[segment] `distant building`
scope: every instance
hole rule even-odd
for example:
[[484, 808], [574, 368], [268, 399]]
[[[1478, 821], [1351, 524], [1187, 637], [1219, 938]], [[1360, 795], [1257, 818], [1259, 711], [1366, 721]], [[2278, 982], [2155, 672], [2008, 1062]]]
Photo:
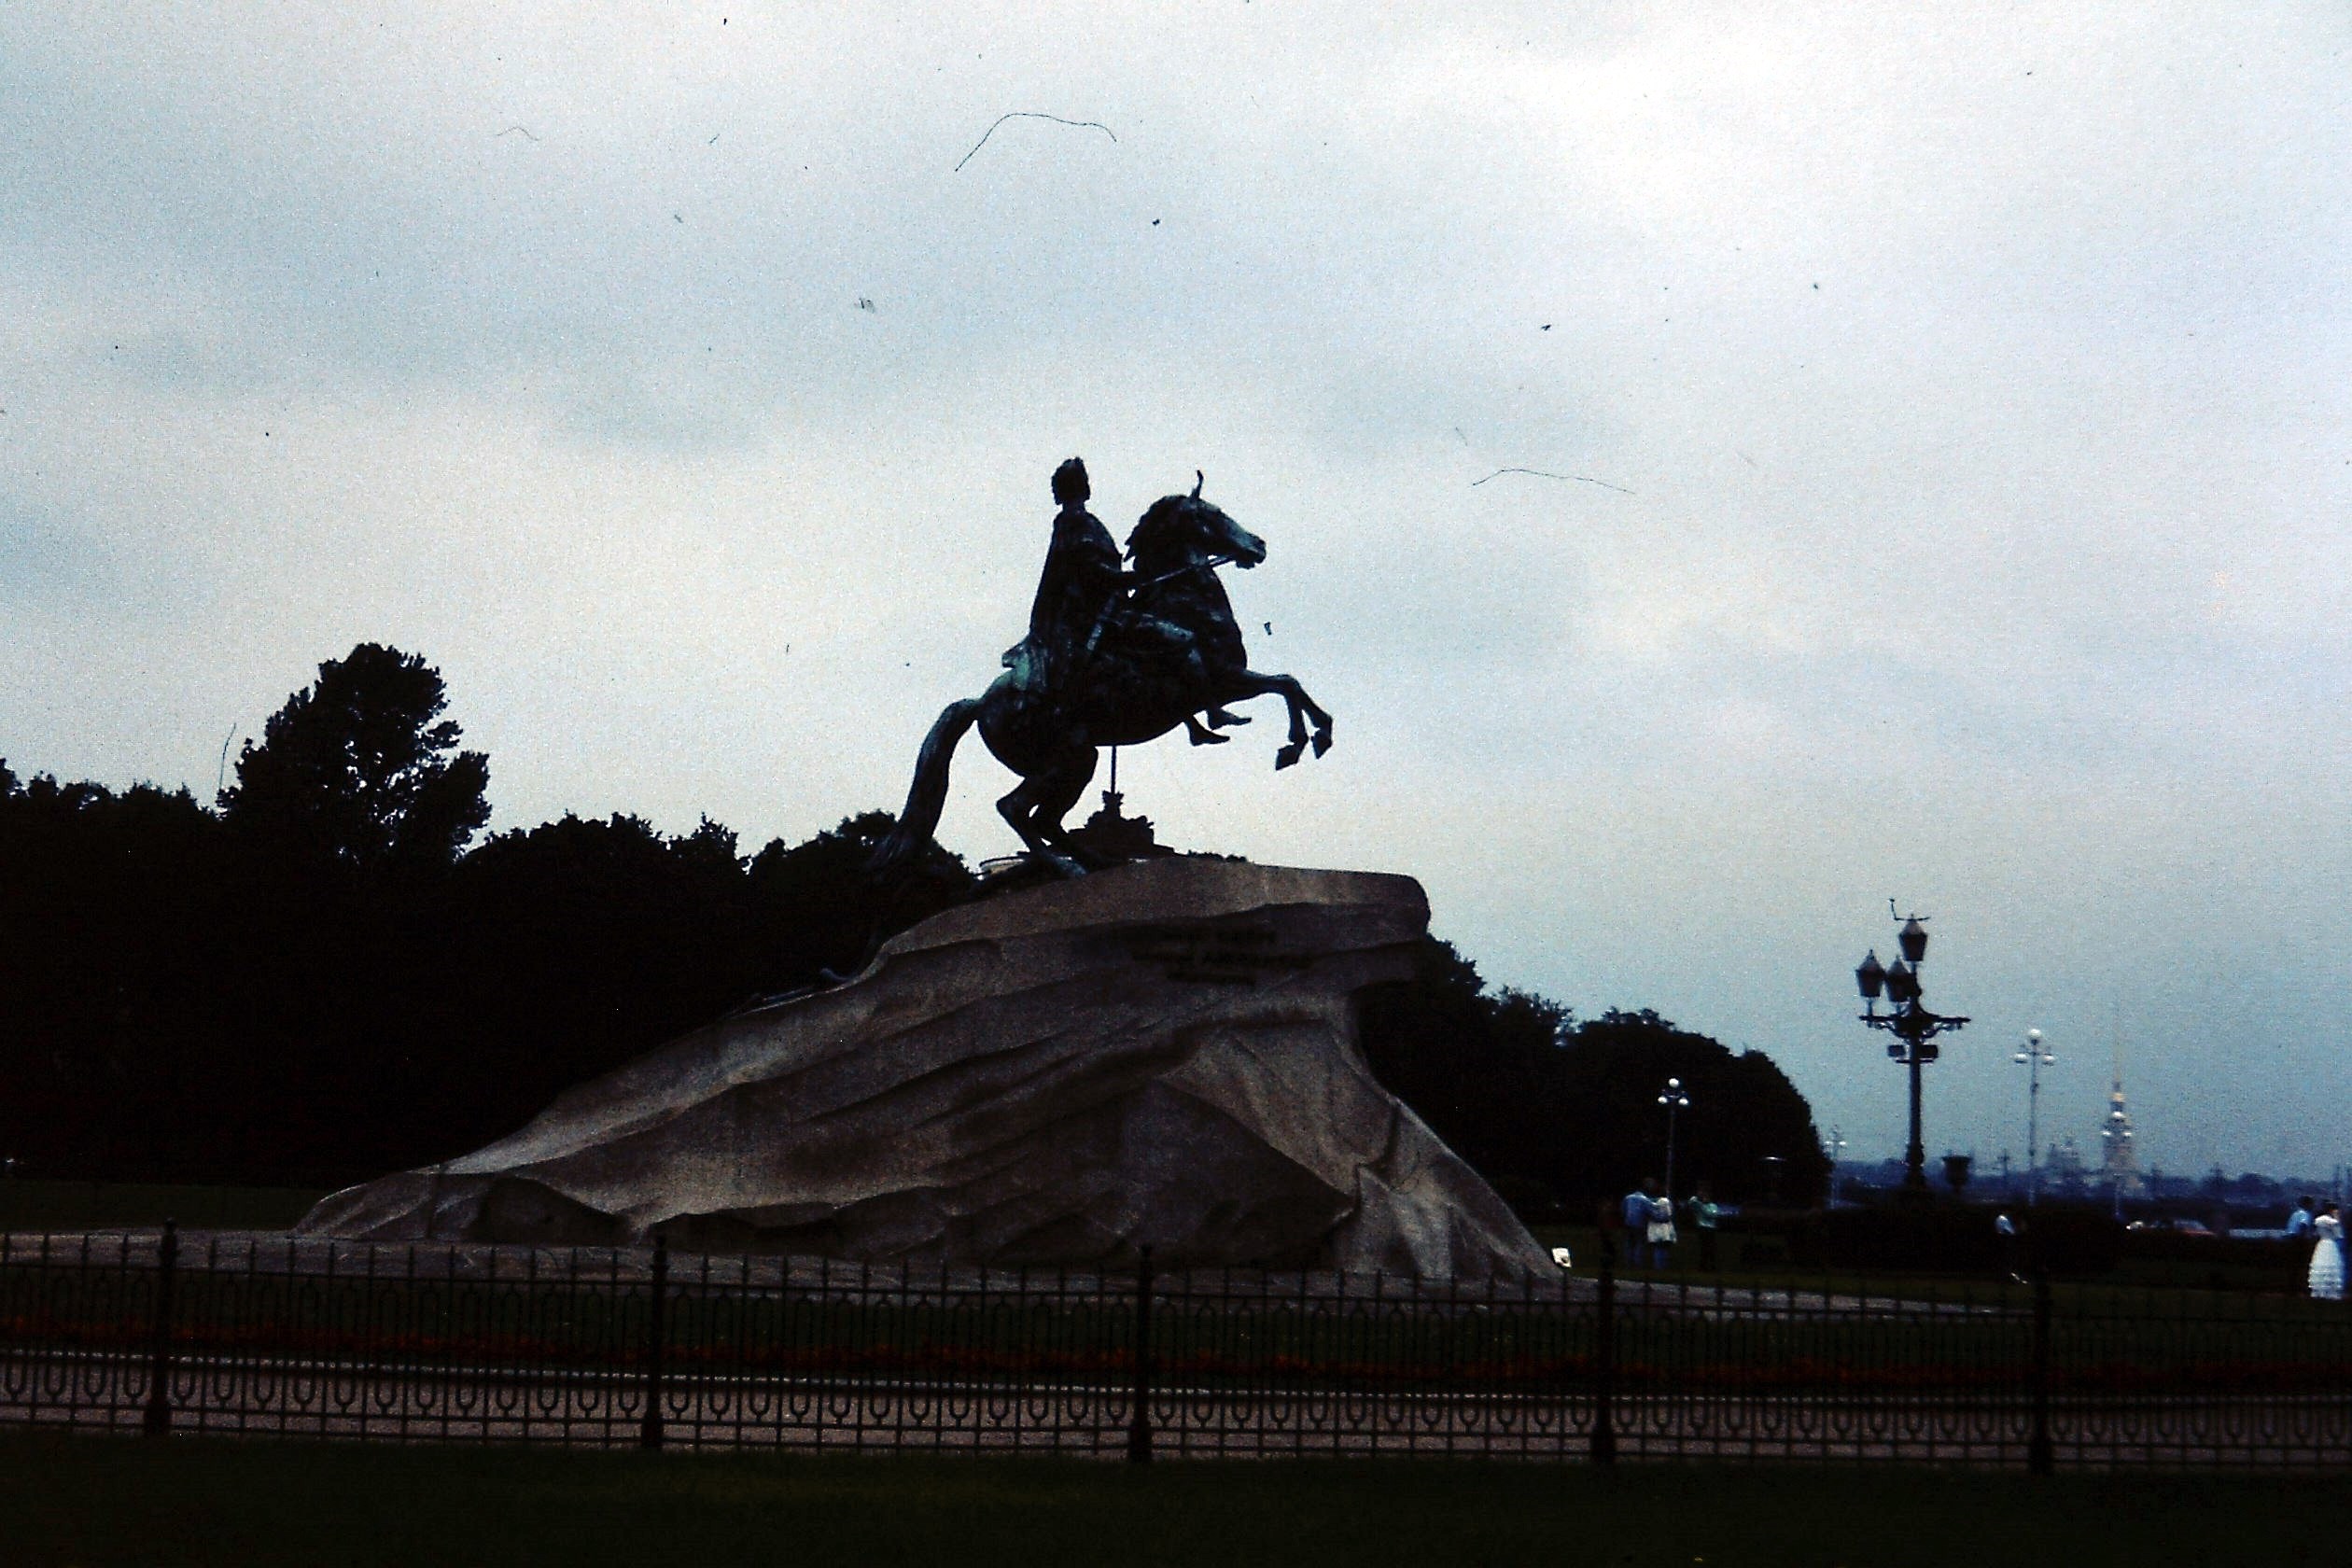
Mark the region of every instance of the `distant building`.
[[2135, 1133], [2126, 1105], [2121, 1071], [2121, 1045], [2119, 1038], [2116, 1049], [2116, 1065], [2107, 1118], [2100, 1133], [2103, 1146], [2099, 1185], [2118, 1200], [2147, 1197], [2147, 1185], [2138, 1169], [2135, 1143]]

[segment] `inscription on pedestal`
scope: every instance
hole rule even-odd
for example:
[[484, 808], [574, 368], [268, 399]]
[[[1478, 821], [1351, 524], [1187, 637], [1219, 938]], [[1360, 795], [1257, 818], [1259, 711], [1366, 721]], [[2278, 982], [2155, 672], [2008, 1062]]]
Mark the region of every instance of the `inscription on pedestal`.
[[1159, 966], [1170, 980], [1253, 987], [1267, 976], [1296, 972], [1312, 962], [1309, 955], [1283, 950], [1274, 926], [1264, 923], [1186, 923], [1161, 924], [1128, 932], [1125, 945], [1131, 959]]

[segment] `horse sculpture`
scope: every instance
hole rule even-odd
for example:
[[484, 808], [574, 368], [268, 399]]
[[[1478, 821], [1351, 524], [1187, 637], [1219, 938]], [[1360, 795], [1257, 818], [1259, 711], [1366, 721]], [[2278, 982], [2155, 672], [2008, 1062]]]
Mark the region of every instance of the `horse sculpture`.
[[[1225, 563], [1252, 568], [1267, 557], [1266, 543], [1199, 496], [1198, 475], [1193, 494], [1165, 497], [1146, 511], [1126, 542], [1133, 584], [1098, 624], [1077, 669], [1053, 693], [1028, 692], [1008, 671], [978, 697], [958, 700], [945, 708], [923, 742], [904, 809], [873, 858], [877, 871], [900, 863], [930, 840], [945, 805], [953, 751], [975, 721], [989, 750], [1022, 780], [997, 806], [1032, 855], [1064, 875], [1078, 876], [1100, 859], [1071, 840], [1062, 821], [1095, 775], [1100, 748], [1139, 745], [1184, 725], [1196, 744], [1221, 741], [1194, 716], [1203, 714], [1217, 727], [1247, 721], [1225, 711], [1225, 706], [1269, 693], [1284, 698], [1290, 720], [1289, 738], [1277, 753], [1277, 770], [1295, 764], [1309, 748], [1320, 757], [1331, 745], [1333, 721], [1292, 676], [1249, 670], [1244, 642], [1215, 569]], [[1126, 632], [1157, 622], [1190, 634], [1189, 646], [1169, 637]]]

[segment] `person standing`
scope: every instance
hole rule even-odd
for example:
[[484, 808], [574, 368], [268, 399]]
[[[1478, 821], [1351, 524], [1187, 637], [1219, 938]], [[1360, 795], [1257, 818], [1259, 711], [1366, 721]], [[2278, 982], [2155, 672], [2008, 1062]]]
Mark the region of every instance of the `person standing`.
[[1648, 1229], [1651, 1222], [1651, 1200], [1657, 1186], [1655, 1178], [1645, 1178], [1635, 1188], [1628, 1193], [1621, 1201], [1621, 1218], [1626, 1237], [1628, 1267], [1637, 1268], [1649, 1267]]
[[2308, 1291], [2313, 1299], [2343, 1300], [2345, 1285], [2345, 1231], [2337, 1205], [2330, 1201], [2313, 1222], [2312, 1230], [2316, 1239], [2307, 1275]]
[[1653, 1270], [1662, 1271], [1670, 1267], [1672, 1250], [1677, 1239], [1674, 1222], [1674, 1208], [1670, 1197], [1654, 1190], [1650, 1198], [1646, 1233]]
[[1711, 1273], [1717, 1269], [1717, 1231], [1721, 1211], [1713, 1198], [1711, 1183], [1701, 1182], [1697, 1186], [1689, 1210], [1698, 1237], [1701, 1268]]
[[2314, 1200], [2309, 1195], [2298, 1197], [2296, 1207], [2288, 1219], [2286, 1225], [2286, 1238], [2292, 1239], [2311, 1235], [2314, 1225]]

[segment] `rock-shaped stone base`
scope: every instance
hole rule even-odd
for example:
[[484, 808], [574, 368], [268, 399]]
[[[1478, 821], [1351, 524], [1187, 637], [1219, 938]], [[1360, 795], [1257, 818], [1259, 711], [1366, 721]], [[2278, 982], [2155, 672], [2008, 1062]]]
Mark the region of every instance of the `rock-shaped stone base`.
[[975, 1264], [1130, 1265], [1146, 1244], [1162, 1268], [1227, 1265], [1474, 1278], [1550, 1272], [1551, 1263], [1493, 1192], [1368, 1073], [1355, 1043], [1353, 996], [1365, 986], [1407, 976], [1428, 915], [1424, 893], [1410, 878], [1185, 858], [1151, 861], [948, 910], [899, 935], [851, 982], [708, 1026], [563, 1096], [519, 1133], [441, 1168], [387, 1176], [323, 1199], [301, 1229], [352, 1238], [592, 1244], [642, 1240], [657, 1227], [680, 1247]]

